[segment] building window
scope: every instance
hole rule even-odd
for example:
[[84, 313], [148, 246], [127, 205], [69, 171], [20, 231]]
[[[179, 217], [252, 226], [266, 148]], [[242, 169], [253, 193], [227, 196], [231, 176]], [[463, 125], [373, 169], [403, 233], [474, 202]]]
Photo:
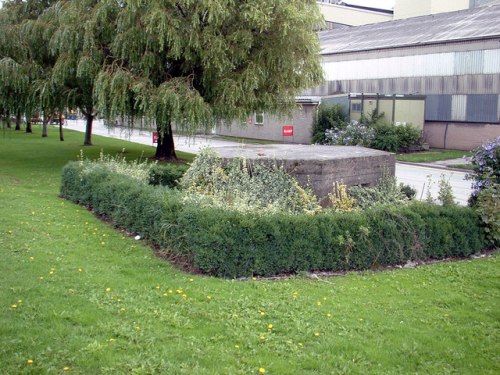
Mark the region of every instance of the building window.
[[362, 110], [362, 103], [360, 102], [352, 102], [351, 105], [351, 111], [354, 112], [361, 112]]
[[257, 112], [255, 113], [254, 114], [254, 119], [253, 123], [256, 125], [263, 125], [264, 123], [264, 113], [262, 112]]

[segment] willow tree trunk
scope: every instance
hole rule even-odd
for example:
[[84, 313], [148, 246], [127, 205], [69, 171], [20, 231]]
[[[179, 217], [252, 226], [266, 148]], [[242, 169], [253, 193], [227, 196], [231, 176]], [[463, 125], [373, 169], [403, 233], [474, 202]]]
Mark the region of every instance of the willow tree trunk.
[[26, 133], [32, 133], [32, 128], [30, 119], [27, 118], [26, 123]]
[[49, 120], [48, 116], [44, 113], [42, 119], [42, 137], [47, 137], [48, 135], [48, 124]]
[[91, 139], [92, 133], [92, 129], [94, 117], [92, 113], [92, 109], [84, 112], [82, 111], [86, 118], [86, 129], [85, 134], [84, 145], [89, 146], [93, 145], [92, 144]]
[[63, 124], [64, 119], [62, 114], [60, 114], [59, 117], [59, 131], [60, 141], [64, 141]]
[[172, 128], [171, 123], [167, 123], [169, 124], [162, 129], [160, 126], [157, 126], [158, 134], [158, 141], [156, 150], [155, 159], [160, 160], [178, 160], [175, 152], [175, 148]]
[[22, 114], [19, 110], [16, 115], [16, 124], [15, 129], [16, 131], [20, 131], [21, 129], [22, 118]]
[[6, 114], [6, 126], [9, 130], [11, 127], [11, 115], [10, 111], [7, 111]]

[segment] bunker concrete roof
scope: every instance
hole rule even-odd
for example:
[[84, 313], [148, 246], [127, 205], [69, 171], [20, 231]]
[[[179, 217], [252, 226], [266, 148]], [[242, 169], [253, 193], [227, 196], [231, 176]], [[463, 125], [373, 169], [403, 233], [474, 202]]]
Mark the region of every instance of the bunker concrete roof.
[[424, 16], [341, 29], [336, 29], [325, 31], [319, 33], [322, 55], [337, 54], [342, 53], [415, 46], [500, 37], [500, 5], [494, 5], [465, 10]]

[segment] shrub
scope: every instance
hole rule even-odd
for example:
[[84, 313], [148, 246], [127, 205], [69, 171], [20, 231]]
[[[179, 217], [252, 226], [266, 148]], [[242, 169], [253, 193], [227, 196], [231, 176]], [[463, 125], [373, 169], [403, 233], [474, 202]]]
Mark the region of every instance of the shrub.
[[439, 180], [438, 184], [439, 188], [438, 195], [438, 199], [444, 207], [445, 206], [453, 206], [458, 205], [456, 204], [451, 184], [449, 182], [449, 177], [447, 180], [444, 174], [441, 174], [440, 180]]
[[473, 186], [473, 192], [471, 198], [471, 202], [473, 203], [481, 191], [485, 188], [500, 183], [500, 136], [495, 139], [489, 141], [472, 151], [471, 161], [473, 166], [473, 172], [467, 175], [468, 179], [473, 181], [472, 188]]
[[406, 184], [400, 183], [399, 187], [401, 191], [409, 200], [413, 200], [416, 198], [417, 190], [412, 187], [411, 186]]
[[190, 166], [183, 164], [161, 163], [157, 163], [152, 166], [149, 172], [149, 180], [150, 184], [155, 185], [159, 185], [171, 187], [171, 188], [176, 187], [179, 181]]
[[371, 147], [377, 149], [390, 152], [396, 152], [399, 148], [399, 140], [395, 125], [384, 123], [380, 123], [374, 126], [375, 132], [371, 145]]
[[317, 116], [313, 122], [312, 131], [312, 143], [319, 143], [321, 144], [325, 142], [325, 131], [328, 129], [341, 129], [345, 128], [347, 120], [347, 115], [341, 104], [332, 106], [326, 105], [320, 105]]
[[398, 140], [398, 150], [405, 149], [415, 146], [419, 144], [422, 138], [422, 133], [419, 129], [414, 126], [410, 124], [404, 125], [399, 125], [395, 127], [396, 133]]

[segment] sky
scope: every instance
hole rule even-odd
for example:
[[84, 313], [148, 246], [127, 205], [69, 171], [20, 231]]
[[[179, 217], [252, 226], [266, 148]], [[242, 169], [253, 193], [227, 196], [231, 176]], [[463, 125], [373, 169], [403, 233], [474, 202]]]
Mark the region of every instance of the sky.
[[353, 5], [357, 5], [384, 9], [393, 9], [395, 1], [396, 0], [345, 0], [349, 3]]

